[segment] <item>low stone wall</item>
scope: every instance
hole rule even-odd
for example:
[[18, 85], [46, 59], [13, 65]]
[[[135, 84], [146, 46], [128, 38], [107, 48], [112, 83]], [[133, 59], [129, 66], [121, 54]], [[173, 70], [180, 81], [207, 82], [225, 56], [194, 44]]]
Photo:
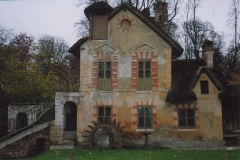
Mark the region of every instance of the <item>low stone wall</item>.
[[41, 130], [26, 136], [13, 143], [6, 146], [0, 149], [0, 159], [3, 158], [13, 158], [28, 157], [26, 156], [31, 157], [36, 155], [39, 154], [39, 148], [37, 148], [36, 143], [36, 139], [40, 138], [44, 138], [46, 140], [45, 145], [45, 146], [43, 149], [43, 151], [49, 150], [50, 148], [50, 127], [48, 127]]

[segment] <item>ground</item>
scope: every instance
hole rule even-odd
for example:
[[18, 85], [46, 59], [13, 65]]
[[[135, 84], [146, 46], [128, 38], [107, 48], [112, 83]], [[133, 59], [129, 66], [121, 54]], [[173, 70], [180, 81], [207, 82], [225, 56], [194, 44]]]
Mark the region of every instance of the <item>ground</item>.
[[[41, 160], [39, 159], [50, 160], [54, 159], [57, 160], [74, 160], [82, 160], [80, 159], [89, 160], [95, 159], [102, 160], [108, 160], [112, 159], [119, 160], [117, 159], [126, 160], [143, 160], [147, 159], [160, 160], [171, 160], [175, 159], [180, 160], [205, 160], [209, 159], [214, 160], [240, 160], [240, 154], [239, 150], [170, 150], [148, 149], [130, 149], [108, 150], [96, 150], [78, 149], [68, 150], [64, 149], [66, 150], [54, 150], [46, 152], [41, 154], [37, 157], [33, 158], [30, 159], [33, 160]], [[26, 158], [24, 159], [20, 159], [23, 160], [27, 160], [31, 158]]]

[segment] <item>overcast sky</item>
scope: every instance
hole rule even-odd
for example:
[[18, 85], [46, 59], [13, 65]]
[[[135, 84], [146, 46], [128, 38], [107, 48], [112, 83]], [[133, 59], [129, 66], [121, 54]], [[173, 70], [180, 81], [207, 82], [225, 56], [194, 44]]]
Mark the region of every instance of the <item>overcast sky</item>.
[[[83, 8], [75, 6], [79, 0], [0, 0], [0, 25], [1, 25], [9, 29], [14, 29], [14, 32], [17, 34], [21, 32], [33, 35], [36, 39], [40, 36], [44, 34], [56, 36], [64, 38], [68, 43], [71, 47], [79, 38], [77, 37], [76, 28], [73, 27], [75, 22], [77, 22], [83, 15]], [[208, 21], [212, 23], [214, 27], [216, 32], [225, 32], [225, 38], [229, 39], [231, 31], [227, 25], [227, 21], [231, 0], [203, 0], [196, 15], [204, 21]], [[183, 15], [178, 17], [177, 21], [183, 18]]]

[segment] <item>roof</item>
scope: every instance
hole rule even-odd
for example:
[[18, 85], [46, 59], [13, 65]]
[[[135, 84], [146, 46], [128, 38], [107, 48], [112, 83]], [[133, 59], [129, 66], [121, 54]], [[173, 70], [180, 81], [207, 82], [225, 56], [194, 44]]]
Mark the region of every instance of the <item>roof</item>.
[[211, 68], [205, 66], [205, 63], [203, 59], [194, 59], [190, 60], [176, 60], [172, 61], [172, 84], [171, 88], [167, 94], [165, 102], [189, 101], [197, 101], [197, 99], [196, 95], [192, 89], [194, 88], [201, 74], [203, 73], [207, 74], [207, 75], [211, 81], [219, 91], [225, 92], [225, 88], [224, 83], [225, 82], [221, 81], [223, 79], [221, 74], [218, 70]]
[[79, 59], [80, 59], [80, 46], [89, 39], [87, 38], [89, 37], [85, 37], [80, 39], [71, 47], [70, 48], [68, 51], [69, 52], [73, 54], [73, 55]]
[[191, 89], [190, 85], [195, 77], [196, 73], [200, 66], [204, 66], [205, 64], [203, 60], [202, 59], [200, 60], [178, 60], [172, 61], [172, 81], [171, 88], [167, 94], [165, 102], [182, 101], [196, 101], [197, 99], [196, 95], [195, 94]]
[[[103, 13], [99, 11], [102, 10], [104, 10], [105, 7], [107, 10], [102, 12], [107, 13], [111, 10], [111, 11], [108, 18], [110, 20], [120, 11], [124, 8], [126, 8], [130, 11], [140, 19], [157, 34], [167, 42], [172, 48], [172, 54], [174, 57], [178, 57], [182, 54], [183, 50], [183, 48], [174, 40], [162, 29], [158, 26], [152, 21], [151, 21], [150, 17], [147, 17], [137, 9], [131, 5], [127, 3], [124, 3], [118, 6], [112, 10], [110, 8], [108, 3], [100, 1], [102, 2], [98, 2], [91, 5], [84, 10], [86, 16], [89, 17], [90, 13], [94, 13], [101, 14]], [[78, 53], [75, 52], [78, 52], [74, 49], [79, 49], [80, 47], [87, 39], [80, 38], [69, 50], [69, 52], [75, 55], [75, 56], [78, 55], [77, 57], [79, 57]]]
[[90, 14], [96, 14], [100, 15], [102, 14], [106, 14], [110, 13], [113, 9], [108, 3], [103, 1], [99, 1], [99, 2], [94, 3], [89, 6], [88, 7], [84, 9], [84, 12], [87, 18], [89, 19]]

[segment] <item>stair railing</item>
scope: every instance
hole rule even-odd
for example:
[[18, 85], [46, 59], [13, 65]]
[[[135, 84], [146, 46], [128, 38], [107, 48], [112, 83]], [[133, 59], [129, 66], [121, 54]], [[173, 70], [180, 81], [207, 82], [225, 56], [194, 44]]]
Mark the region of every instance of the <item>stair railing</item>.
[[[41, 104], [43, 105], [38, 105], [22, 113], [26, 114], [27, 118], [27, 125], [23, 127], [19, 128], [17, 126], [17, 116], [12, 118], [8, 121], [8, 135], [13, 134], [20, 131], [27, 130], [23, 128], [29, 128], [30, 125], [36, 124], [36, 122], [40, 120], [43, 115], [50, 110], [55, 108], [55, 104]], [[55, 119], [55, 116], [54, 116], [50, 119], [53, 120]], [[45, 122], [40, 122], [42, 123], [37, 123], [39, 124], [43, 123]]]

